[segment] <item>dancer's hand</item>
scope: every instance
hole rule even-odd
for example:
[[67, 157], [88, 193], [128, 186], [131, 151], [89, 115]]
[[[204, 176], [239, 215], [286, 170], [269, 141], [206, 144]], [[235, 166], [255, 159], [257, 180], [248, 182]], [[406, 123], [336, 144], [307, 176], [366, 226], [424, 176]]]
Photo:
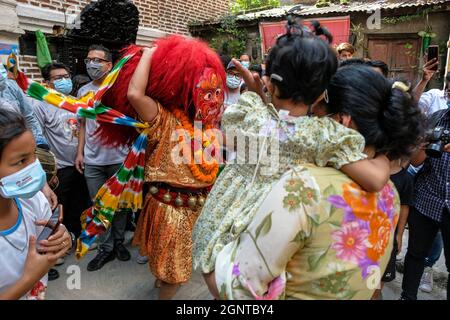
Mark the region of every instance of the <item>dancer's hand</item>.
[[142, 48], [142, 56], [135, 70], [130, 82], [127, 94], [127, 98], [142, 120], [146, 122], [152, 122], [157, 116], [159, 111], [158, 104], [154, 99], [146, 95], [150, 74], [153, 54], [157, 50], [156, 46], [150, 48], [146, 47]]

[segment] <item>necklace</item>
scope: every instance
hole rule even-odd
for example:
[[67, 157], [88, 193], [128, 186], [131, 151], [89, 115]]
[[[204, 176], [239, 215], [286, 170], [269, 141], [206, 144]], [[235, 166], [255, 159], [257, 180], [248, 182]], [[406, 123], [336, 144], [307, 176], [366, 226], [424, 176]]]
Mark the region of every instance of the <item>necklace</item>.
[[[196, 180], [206, 183], [213, 183], [217, 176], [219, 169], [219, 165], [215, 159], [212, 159], [211, 163], [208, 163], [205, 159], [201, 147], [193, 151], [194, 154], [190, 156], [183, 154], [187, 161], [190, 170]], [[196, 145], [192, 140], [199, 140], [197, 145], [201, 146], [206, 148], [212, 145], [217, 153], [220, 148], [214, 135], [210, 136], [205, 132], [201, 132], [203, 137], [195, 137], [194, 127], [185, 113], [180, 110], [174, 110], [173, 113], [178, 122], [177, 129], [183, 129], [190, 133], [189, 134], [191, 141], [185, 141], [183, 136], [180, 137], [180, 141], [186, 144], [189, 149]], [[195, 160], [196, 157], [200, 157], [200, 163], [196, 165]], [[212, 128], [207, 126], [205, 131]]]
[[14, 202], [15, 203], [18, 210], [19, 218], [21, 221], [22, 219], [24, 224], [26, 236], [26, 243], [24, 247], [22, 248], [17, 247], [17, 246], [8, 239], [7, 236], [0, 234], [2, 238], [4, 238], [6, 242], [10, 245], [15, 249], [21, 252], [25, 252], [24, 251], [28, 246], [28, 231], [26, 222], [24, 217], [23, 216], [20, 204], [18, 204], [16, 198]]

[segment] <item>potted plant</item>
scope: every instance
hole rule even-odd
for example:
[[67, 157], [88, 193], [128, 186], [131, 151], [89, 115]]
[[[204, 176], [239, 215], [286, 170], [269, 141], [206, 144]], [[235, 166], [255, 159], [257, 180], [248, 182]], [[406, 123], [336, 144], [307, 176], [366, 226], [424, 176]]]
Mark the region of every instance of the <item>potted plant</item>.
[[436, 33], [434, 33], [430, 24], [429, 23], [428, 19], [428, 15], [427, 13], [426, 20], [426, 29], [419, 32], [418, 31], [418, 35], [422, 38], [422, 49], [423, 53], [425, 53], [429, 46], [431, 41], [431, 39], [436, 37]]

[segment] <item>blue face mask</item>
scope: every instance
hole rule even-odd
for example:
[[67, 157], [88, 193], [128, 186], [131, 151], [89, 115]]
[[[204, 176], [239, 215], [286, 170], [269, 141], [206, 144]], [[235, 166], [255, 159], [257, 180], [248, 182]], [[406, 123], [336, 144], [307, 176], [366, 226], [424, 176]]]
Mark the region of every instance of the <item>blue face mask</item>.
[[241, 80], [233, 76], [229, 75], [227, 75], [227, 87], [231, 89], [235, 89], [239, 88], [240, 84], [241, 84]]
[[63, 78], [64, 79], [61, 79], [54, 81], [54, 86], [57, 91], [63, 94], [68, 95], [72, 92], [73, 86], [72, 80]]
[[36, 195], [44, 186], [46, 182], [46, 175], [38, 159], [36, 161], [23, 169], [15, 173], [4, 178], [0, 179], [0, 196], [10, 199], [15, 198], [29, 199]]
[[242, 61], [241, 64], [244, 68], [249, 69], [250, 65], [250, 62], [246, 61]]

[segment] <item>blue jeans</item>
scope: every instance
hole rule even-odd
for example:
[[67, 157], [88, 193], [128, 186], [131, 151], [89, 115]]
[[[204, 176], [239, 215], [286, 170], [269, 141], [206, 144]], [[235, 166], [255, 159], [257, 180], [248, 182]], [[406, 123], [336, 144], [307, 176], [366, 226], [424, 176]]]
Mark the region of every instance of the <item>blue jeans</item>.
[[436, 236], [431, 249], [427, 258], [425, 258], [425, 267], [433, 267], [434, 265], [439, 259], [443, 249], [443, 241], [441, 232], [439, 231]]

